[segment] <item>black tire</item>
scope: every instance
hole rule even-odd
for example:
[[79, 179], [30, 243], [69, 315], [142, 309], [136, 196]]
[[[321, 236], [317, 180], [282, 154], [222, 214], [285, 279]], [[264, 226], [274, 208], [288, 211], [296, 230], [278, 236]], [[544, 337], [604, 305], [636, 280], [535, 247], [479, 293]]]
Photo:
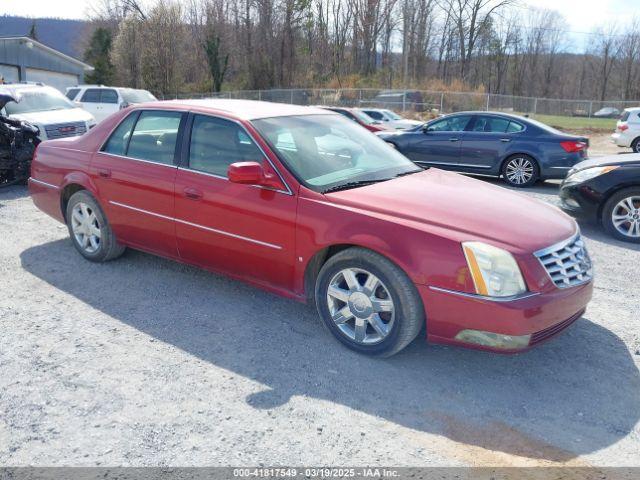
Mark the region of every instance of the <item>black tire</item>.
[[[316, 280], [315, 293], [315, 302], [322, 322], [339, 341], [352, 350], [372, 356], [388, 357], [400, 351], [413, 341], [425, 323], [425, 313], [421, 299], [415, 286], [406, 274], [397, 266], [384, 256], [363, 248], [353, 247], [342, 251], [333, 256], [323, 265]], [[328, 291], [331, 281], [345, 269], [354, 269], [369, 272], [375, 276], [382, 282], [381, 286], [392, 298], [394, 315], [392, 324], [385, 337], [377, 343], [367, 344], [357, 342], [346, 335], [332, 319], [328, 298]], [[366, 328], [376, 334], [372, 326], [365, 322]]]
[[[68, 202], [66, 212], [66, 222], [71, 239], [74, 246], [82, 256], [88, 260], [95, 262], [105, 262], [117, 258], [123, 254], [125, 247], [118, 243], [105, 215], [97, 200], [87, 190], [82, 190], [73, 194]], [[77, 238], [73, 230], [73, 222], [72, 218], [75, 206], [79, 206], [83, 204], [88, 208], [87, 212], [94, 213], [100, 235], [95, 251], [88, 251]]]
[[[530, 156], [525, 154], [516, 154], [506, 159], [502, 165], [501, 174], [504, 180], [508, 185], [519, 188], [525, 188], [533, 186], [540, 178], [540, 171], [539, 166], [536, 160]], [[530, 178], [522, 183], [518, 183], [517, 180], [511, 179], [507, 172], [512, 166], [516, 166], [520, 162], [525, 166], [530, 164], [532, 169]]]
[[[629, 197], [637, 197], [640, 199], [640, 187], [629, 187], [621, 190], [612, 195], [603, 206], [601, 219], [604, 229], [612, 236], [620, 240], [635, 243], [640, 243], [640, 234], [637, 233], [640, 226], [636, 227], [633, 231], [637, 236], [626, 235], [616, 228], [613, 219], [614, 210], [620, 202]], [[635, 213], [631, 212], [632, 217], [630, 221], [636, 220], [640, 223], [640, 200], [636, 200], [632, 203], [635, 207]], [[631, 222], [623, 224], [628, 228], [631, 226]], [[618, 214], [624, 214], [627, 212], [623, 209]]]
[[637, 138], [632, 141], [631, 145], [631, 149], [632, 149], [634, 153], [640, 153], [640, 137]]

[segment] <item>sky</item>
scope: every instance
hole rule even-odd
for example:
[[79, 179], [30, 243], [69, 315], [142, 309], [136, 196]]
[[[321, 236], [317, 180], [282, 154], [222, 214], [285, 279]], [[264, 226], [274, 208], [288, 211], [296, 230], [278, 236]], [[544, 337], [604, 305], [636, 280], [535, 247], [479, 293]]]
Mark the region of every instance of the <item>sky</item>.
[[[526, 8], [535, 7], [548, 8], [558, 10], [567, 19], [567, 30], [575, 32], [587, 32], [597, 25], [610, 22], [626, 23], [635, 15], [640, 16], [640, 0], [519, 0], [520, 5]], [[0, 15], [4, 14], [39, 17], [85, 18], [88, 7], [97, 0], [0, 0]]]

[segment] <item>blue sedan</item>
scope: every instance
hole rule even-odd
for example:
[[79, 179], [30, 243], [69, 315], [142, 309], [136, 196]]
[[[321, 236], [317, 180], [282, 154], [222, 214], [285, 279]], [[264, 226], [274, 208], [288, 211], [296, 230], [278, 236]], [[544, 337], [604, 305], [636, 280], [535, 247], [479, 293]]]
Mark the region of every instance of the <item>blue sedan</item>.
[[508, 184], [518, 187], [529, 187], [539, 180], [550, 179], [562, 179], [575, 164], [584, 160], [587, 156], [588, 138], [566, 134], [532, 119], [502, 113], [482, 112], [462, 112], [444, 116], [409, 130], [376, 133], [419, 166], [430, 166], [467, 173], [489, 175], [503, 178]]

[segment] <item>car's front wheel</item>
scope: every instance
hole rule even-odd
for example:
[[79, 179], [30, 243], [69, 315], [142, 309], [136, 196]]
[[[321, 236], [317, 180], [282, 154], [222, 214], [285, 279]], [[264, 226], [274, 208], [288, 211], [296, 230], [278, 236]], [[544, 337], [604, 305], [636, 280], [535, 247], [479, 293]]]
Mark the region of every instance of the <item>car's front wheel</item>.
[[528, 187], [534, 185], [539, 178], [539, 168], [536, 161], [530, 156], [522, 154], [523, 155], [515, 155], [504, 162], [502, 173], [504, 180], [510, 185], [516, 187]]
[[70, 236], [75, 247], [86, 259], [96, 262], [103, 262], [119, 257], [126, 248], [118, 243], [104, 213], [95, 198], [88, 191], [82, 190], [73, 194], [67, 203], [66, 218]]
[[409, 278], [400, 268], [383, 256], [366, 249], [354, 247], [342, 251], [333, 256], [323, 265], [316, 282], [315, 295], [316, 306], [323, 323], [340, 342], [355, 351], [369, 355], [386, 357], [397, 353], [409, 344], [417, 335], [425, 322], [422, 302], [414, 285]]
[[637, 243], [640, 243], [640, 188], [636, 187], [632, 187], [621, 190], [610, 197], [605, 204], [602, 211], [602, 220], [604, 228], [613, 236], [621, 240]]

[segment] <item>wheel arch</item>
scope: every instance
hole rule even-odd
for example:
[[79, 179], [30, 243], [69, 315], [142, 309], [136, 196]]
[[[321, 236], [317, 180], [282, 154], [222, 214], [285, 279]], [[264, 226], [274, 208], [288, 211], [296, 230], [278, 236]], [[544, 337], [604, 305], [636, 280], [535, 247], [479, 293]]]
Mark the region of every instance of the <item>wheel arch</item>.
[[499, 174], [502, 175], [503, 170], [507, 162], [511, 159], [518, 156], [526, 156], [530, 158], [535, 161], [540, 173], [540, 162], [536, 155], [529, 152], [522, 150], [524, 151], [511, 152], [507, 154], [503, 158], [500, 163]]
[[303, 280], [304, 296], [309, 304], [313, 304], [314, 300], [315, 284], [319, 273], [323, 265], [332, 257], [340, 252], [350, 248], [359, 248], [368, 250], [382, 256], [392, 263], [407, 275], [412, 282], [415, 280], [408, 269], [399, 261], [387, 252], [374, 246], [351, 241], [351, 242], [334, 243], [323, 247], [315, 252], [307, 263], [304, 270]]
[[315, 300], [314, 292], [315, 290], [315, 284], [319, 273], [322, 267], [329, 258], [342, 251], [353, 247], [366, 248], [372, 250], [368, 247], [352, 243], [338, 243], [323, 247], [314, 254], [306, 264], [304, 272], [304, 280], [303, 285], [305, 298], [309, 304], [313, 304]]
[[68, 202], [72, 195], [81, 190], [88, 190], [93, 196], [97, 198], [96, 192], [97, 190], [94, 184], [86, 173], [78, 172], [72, 172], [64, 178], [60, 191], [60, 207], [63, 219], [66, 221], [66, 211]]

